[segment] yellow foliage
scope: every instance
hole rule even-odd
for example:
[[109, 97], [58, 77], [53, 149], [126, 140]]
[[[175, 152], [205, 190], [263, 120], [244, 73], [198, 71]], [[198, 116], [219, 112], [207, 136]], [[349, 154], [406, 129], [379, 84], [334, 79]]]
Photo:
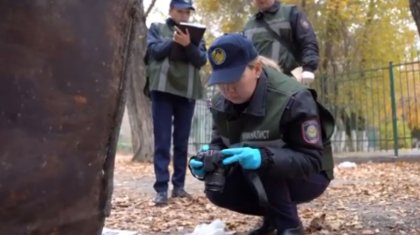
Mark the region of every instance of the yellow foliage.
[[[321, 1], [309, 0], [303, 1], [295, 0], [283, 0], [282, 3], [299, 5], [305, 12], [316, 31], [319, 40], [321, 56], [325, 56], [326, 45], [332, 48], [332, 58], [323, 58], [333, 62], [345, 64], [352, 69], [357, 69], [363, 66], [370, 66], [386, 64], [390, 61], [398, 61], [406, 59], [408, 47], [413, 46], [416, 39], [416, 31], [409, 25], [413, 23], [407, 0], [380, 1], [374, 0], [331, 0]], [[199, 19], [209, 27], [208, 33], [216, 35], [227, 32], [240, 32], [247, 18], [256, 12], [253, 1], [247, 0], [233, 0], [229, 1], [221, 0], [198, 0], [195, 2]], [[330, 68], [322, 72], [329, 72]], [[305, 7], [301, 5], [304, 1]]]
[[220, 8], [220, 2], [218, 1], [197, 1], [196, 4], [196, 8], [201, 9], [204, 11], [213, 13], [217, 12]]
[[[323, 1], [315, 0], [282, 0], [283, 3], [298, 5], [305, 13], [317, 33], [322, 63], [327, 66], [320, 66], [318, 70], [318, 77], [324, 74], [329, 74], [328, 79], [335, 81], [328, 84], [330, 92], [324, 95], [338, 107], [348, 113], [356, 113], [362, 117], [367, 125], [377, 128], [392, 120], [390, 81], [388, 65], [389, 61], [411, 61], [417, 58], [416, 48], [417, 32], [413, 27], [413, 22], [408, 5], [410, 1], [404, 0], [381, 1], [375, 0], [327, 0]], [[241, 31], [248, 17], [256, 12], [251, 0], [196, 0], [197, 14], [202, 22], [209, 26], [206, 38], [210, 44], [214, 36], [224, 32], [236, 32]], [[413, 82], [420, 79], [420, 65], [416, 64], [411, 67], [397, 67], [396, 72], [402, 70], [407, 71], [395, 76], [398, 117], [411, 128], [420, 128], [420, 102], [417, 97], [420, 97], [420, 84]], [[386, 67], [383, 69], [354, 73], [350, 71], [360, 71], [378, 67]], [[331, 74], [347, 74], [346, 77], [335, 77]], [[300, 5], [304, 2], [304, 6]]]

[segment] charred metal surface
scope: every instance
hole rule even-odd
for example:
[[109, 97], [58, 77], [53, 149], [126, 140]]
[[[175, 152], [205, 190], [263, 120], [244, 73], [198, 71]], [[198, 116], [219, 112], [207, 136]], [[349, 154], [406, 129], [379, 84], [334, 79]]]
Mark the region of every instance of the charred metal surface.
[[109, 191], [112, 187], [113, 160], [124, 100], [122, 94], [127, 38], [130, 25], [130, 1], [96, 0], [21, 0], [17, 1], [0, 0], [0, 183], [0, 234], [22, 234], [51, 235], [55, 234], [84, 235], [100, 234], [104, 219], [105, 201], [109, 199]]

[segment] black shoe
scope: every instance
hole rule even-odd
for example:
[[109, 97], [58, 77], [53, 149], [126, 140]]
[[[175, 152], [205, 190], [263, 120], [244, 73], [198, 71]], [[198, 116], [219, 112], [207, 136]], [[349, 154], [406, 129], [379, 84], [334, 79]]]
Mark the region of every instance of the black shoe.
[[174, 188], [172, 192], [172, 195], [171, 196], [175, 198], [175, 197], [184, 198], [191, 198], [191, 195], [184, 190], [183, 188]]
[[304, 230], [303, 226], [297, 226], [299, 227], [288, 229], [284, 230], [286, 231], [280, 232], [276, 235], [304, 235]]
[[250, 235], [274, 235], [275, 229], [275, 228], [271, 221], [268, 217], [264, 217], [263, 220], [263, 224], [259, 227], [253, 230], [248, 233]]
[[154, 201], [156, 207], [157, 206], [162, 206], [167, 204], [168, 202], [168, 197], [167, 192], [158, 192], [156, 196], [153, 201]]

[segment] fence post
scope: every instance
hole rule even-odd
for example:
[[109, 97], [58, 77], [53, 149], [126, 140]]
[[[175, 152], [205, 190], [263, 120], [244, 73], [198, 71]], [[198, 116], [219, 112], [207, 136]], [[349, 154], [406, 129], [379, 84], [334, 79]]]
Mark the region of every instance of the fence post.
[[395, 90], [394, 71], [394, 67], [392, 62], [389, 63], [390, 83], [390, 88], [392, 115], [392, 121], [393, 135], [394, 151], [394, 155], [397, 156], [398, 156], [398, 137], [397, 116], [396, 103]]

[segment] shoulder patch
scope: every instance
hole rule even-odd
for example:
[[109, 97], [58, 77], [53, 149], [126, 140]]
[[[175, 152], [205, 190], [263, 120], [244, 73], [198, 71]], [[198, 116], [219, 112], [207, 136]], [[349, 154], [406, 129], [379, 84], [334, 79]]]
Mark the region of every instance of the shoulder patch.
[[302, 135], [304, 141], [310, 144], [315, 144], [319, 142], [320, 138], [320, 129], [319, 122], [316, 120], [310, 120], [303, 122], [301, 127]]
[[307, 30], [308, 30], [310, 26], [308, 22], [306, 22], [308, 21], [303, 19], [299, 21], [301, 22], [300, 23], [303, 28]]

